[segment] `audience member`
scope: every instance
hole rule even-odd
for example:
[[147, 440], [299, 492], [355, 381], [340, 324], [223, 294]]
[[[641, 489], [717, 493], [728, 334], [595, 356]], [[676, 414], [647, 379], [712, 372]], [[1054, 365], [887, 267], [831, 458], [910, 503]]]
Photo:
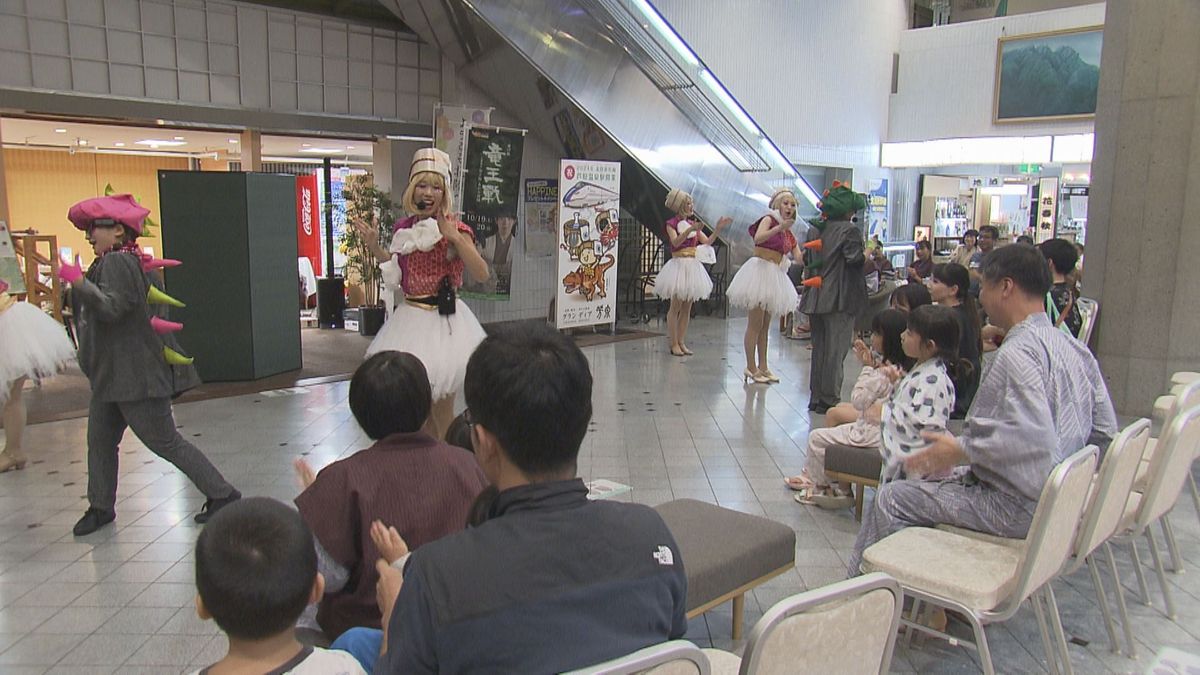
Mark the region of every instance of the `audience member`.
[[932, 246], [928, 240], [921, 240], [916, 243], [915, 248], [915, 259], [908, 269], [908, 276], [910, 283], [918, 283], [928, 278], [932, 271], [933, 264], [932, 255]]
[[978, 249], [971, 257], [967, 265], [972, 280], [971, 293], [973, 297], [979, 297], [980, 272], [984, 258], [994, 250], [999, 238], [999, 231], [995, 226], [989, 225], [979, 227]]
[[1078, 337], [1082, 322], [1082, 317], [1078, 306], [1074, 286], [1068, 276], [1075, 270], [1079, 255], [1074, 245], [1066, 240], [1057, 238], [1045, 241], [1038, 247], [1047, 261], [1052, 279], [1052, 286], [1046, 297], [1046, 310], [1053, 324], [1067, 332], [1074, 337]]
[[317, 614], [318, 625], [331, 639], [356, 626], [380, 627], [380, 619], [375, 593], [378, 576], [374, 562], [380, 557], [368, 532], [376, 519], [395, 527], [413, 549], [462, 529], [472, 502], [488, 483], [470, 452], [445, 444], [422, 431], [431, 413], [432, 390], [423, 365], [413, 354], [385, 350], [370, 357], [359, 366], [350, 382], [349, 405], [358, 424], [376, 444], [325, 467], [314, 478], [304, 462], [297, 462], [308, 487], [294, 500], [303, 518], [315, 535], [327, 586]]
[[968, 229], [962, 236], [962, 243], [958, 245], [952, 253], [950, 259], [951, 262], [967, 267], [975, 253], [978, 252], [977, 241], [980, 233], [974, 229]]
[[1015, 243], [1018, 243], [1030, 245], [1034, 245], [1035, 243], [1033, 237], [1026, 234], [1017, 236]]
[[325, 583], [317, 568], [317, 556], [312, 535], [297, 512], [275, 500], [258, 497], [232, 502], [213, 516], [198, 538], [195, 552], [196, 612], [202, 620], [213, 619], [228, 638], [227, 654], [218, 662], [197, 672], [212, 675], [251, 673], [293, 673], [299, 675], [353, 675], [365, 673], [350, 654], [302, 645], [295, 637], [295, 623], [307, 605], [321, 599]]
[[[841, 403], [826, 412], [827, 427], [810, 431], [808, 440], [806, 466], [802, 473], [785, 479], [788, 487], [799, 492], [794, 498], [798, 503], [815, 505], [825, 508], [838, 508], [852, 504], [848, 486], [833, 485], [824, 471], [824, 459], [827, 448], [835, 444], [869, 448], [878, 447], [880, 442], [879, 407], [891, 392], [893, 382], [886, 376], [890, 366], [898, 366], [907, 371], [913, 361], [904, 354], [901, 337], [907, 326], [906, 314], [889, 308], [873, 317], [870, 347], [861, 340], [855, 340], [853, 351], [864, 367], [854, 385], [849, 403]], [[831, 417], [846, 421], [835, 425], [828, 424]], [[874, 415], [867, 413], [876, 407]]]
[[975, 299], [969, 295], [969, 274], [966, 268], [956, 263], [947, 263], [934, 266], [930, 286], [930, 291], [934, 301], [941, 305], [953, 308], [960, 326], [959, 356], [971, 365], [970, 371], [955, 379], [955, 402], [952, 418], [959, 419], [965, 417], [976, 392], [981, 374], [981, 360], [983, 348], [981, 334], [982, 326]]
[[587, 499], [587, 487], [576, 476], [577, 457], [592, 411], [592, 377], [583, 354], [570, 339], [545, 326], [527, 324], [498, 329], [479, 346], [468, 363], [464, 392], [471, 413], [476, 460], [499, 491], [482, 524], [414, 550], [402, 575], [381, 562], [379, 601], [385, 618], [384, 649], [375, 670], [384, 673], [465, 672], [561, 672], [607, 660], [685, 634], [686, 579], [678, 548], [662, 519], [648, 506]]
[[907, 313], [920, 306], [929, 304], [933, 302], [929, 289], [924, 284], [915, 282], [896, 287], [889, 299], [889, 307]]
[[1117, 429], [1115, 414], [1096, 360], [1084, 346], [1055, 329], [1044, 312], [1044, 298], [1051, 285], [1048, 267], [1035, 247], [1013, 244], [993, 251], [983, 263], [981, 301], [995, 325], [1009, 332], [979, 388], [962, 437], [945, 434], [927, 435], [928, 447], [903, 461], [909, 475], [936, 475], [954, 468], [953, 478], [940, 480], [902, 479], [882, 485], [864, 519], [849, 563], [850, 576], [859, 575], [863, 551], [875, 542], [905, 527], [945, 524], [1018, 539], [1026, 535], [1045, 480], [1055, 465], [1090, 442], [1104, 449]]
[[469, 421], [469, 411], [465, 410], [453, 419], [447, 429], [446, 436], [446, 442], [451, 445], [473, 452], [473, 448], [471, 442], [471, 427]]

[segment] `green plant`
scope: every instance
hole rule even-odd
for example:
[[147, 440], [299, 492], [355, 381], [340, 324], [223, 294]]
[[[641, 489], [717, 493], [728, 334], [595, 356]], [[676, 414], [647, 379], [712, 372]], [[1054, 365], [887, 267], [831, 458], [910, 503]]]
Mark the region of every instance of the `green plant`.
[[[347, 222], [362, 221], [370, 224], [374, 215], [379, 227], [379, 245], [386, 250], [391, 242], [391, 227], [395, 219], [394, 205], [389, 195], [375, 186], [371, 174], [349, 176], [343, 189], [346, 197]], [[343, 274], [347, 279], [357, 276], [363, 285], [366, 306], [379, 306], [382, 276], [370, 242], [364, 240], [354, 228], [347, 224], [340, 239], [341, 248], [346, 257]]]

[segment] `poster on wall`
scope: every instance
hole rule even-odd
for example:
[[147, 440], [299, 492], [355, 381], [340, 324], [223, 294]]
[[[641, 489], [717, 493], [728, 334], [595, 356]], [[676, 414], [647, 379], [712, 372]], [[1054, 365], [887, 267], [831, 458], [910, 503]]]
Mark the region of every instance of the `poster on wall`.
[[25, 281], [18, 261], [8, 225], [5, 221], [0, 221], [0, 279], [8, 284], [8, 293], [13, 295], [26, 293]]
[[466, 144], [466, 134], [471, 125], [490, 125], [490, 115], [493, 108], [481, 108], [453, 105], [445, 105], [437, 103], [434, 109], [434, 147], [445, 152], [450, 156], [452, 164], [451, 187], [454, 200], [453, 209], [460, 212], [462, 201], [462, 169]]
[[475, 232], [476, 246], [488, 266], [489, 276], [484, 282], [469, 281], [462, 289], [464, 296], [498, 300], [510, 299], [513, 255], [516, 245], [518, 209], [521, 197], [521, 167], [525, 131], [490, 127], [470, 127], [466, 137], [461, 218]]
[[867, 240], [876, 237], [881, 241], [889, 241], [888, 204], [888, 179], [873, 179], [868, 182], [868, 225]]
[[556, 223], [558, 195], [558, 179], [526, 179], [524, 183], [524, 220], [523, 225], [526, 257], [534, 258], [552, 257], [556, 249], [557, 235]]
[[558, 277], [556, 307], [556, 324], [558, 329], [616, 322], [616, 289], [620, 196], [620, 163], [566, 159], [561, 161], [559, 178], [560, 196], [558, 251]]

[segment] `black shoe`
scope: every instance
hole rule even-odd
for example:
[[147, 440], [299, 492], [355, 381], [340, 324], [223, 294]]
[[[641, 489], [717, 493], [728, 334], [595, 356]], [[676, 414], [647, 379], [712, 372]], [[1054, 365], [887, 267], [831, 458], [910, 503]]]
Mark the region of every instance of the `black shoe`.
[[88, 508], [85, 513], [75, 525], [72, 532], [76, 536], [84, 536], [93, 533], [105, 525], [114, 521], [116, 515], [114, 511], [107, 511], [95, 508]]
[[242, 498], [240, 491], [234, 490], [228, 497], [222, 498], [210, 498], [206, 500], [199, 513], [194, 516], [194, 522], [201, 524], [206, 523], [213, 515], [226, 506]]

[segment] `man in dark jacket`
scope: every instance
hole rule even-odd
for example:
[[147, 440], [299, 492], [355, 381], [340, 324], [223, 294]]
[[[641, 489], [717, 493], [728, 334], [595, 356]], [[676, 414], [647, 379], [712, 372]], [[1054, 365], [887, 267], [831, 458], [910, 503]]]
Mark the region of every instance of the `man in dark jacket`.
[[481, 468], [499, 491], [483, 524], [425, 545], [411, 554], [401, 582], [399, 572], [382, 564], [379, 597], [385, 620], [384, 652], [375, 666], [376, 673], [488, 672], [551, 673], [578, 669], [681, 636], [686, 632], [686, 579], [678, 547], [660, 516], [647, 506], [587, 499], [587, 487], [576, 476], [577, 455], [591, 417], [592, 378], [585, 358], [571, 340], [544, 326], [520, 325], [495, 331], [474, 352], [468, 364], [464, 392], [470, 412], [474, 450]]
[[855, 213], [866, 207], [864, 197], [838, 181], [834, 181], [833, 186], [825, 192], [821, 204], [821, 218], [809, 231], [806, 246], [806, 266], [809, 278], [800, 306], [802, 312], [811, 317], [812, 357], [810, 372], [810, 395], [809, 410], [822, 414], [839, 402], [843, 381], [844, 361], [850, 347], [855, 318], [867, 305], [867, 292], [864, 274], [865, 257], [862, 230], [852, 219]]

